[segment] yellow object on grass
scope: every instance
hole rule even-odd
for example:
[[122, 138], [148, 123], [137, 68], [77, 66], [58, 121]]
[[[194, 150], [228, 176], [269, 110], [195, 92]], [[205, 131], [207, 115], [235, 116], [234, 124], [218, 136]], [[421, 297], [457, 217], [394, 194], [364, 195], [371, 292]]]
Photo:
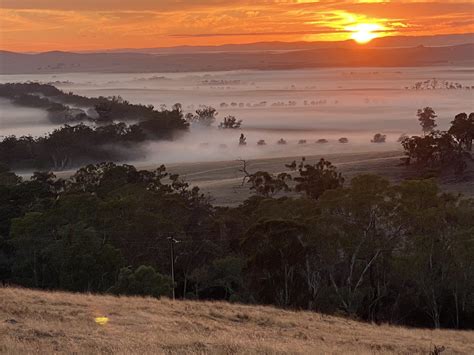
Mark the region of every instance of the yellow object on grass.
[[104, 325], [108, 323], [109, 320], [108, 317], [102, 316], [104, 317], [97, 317], [95, 318], [95, 322], [100, 325]]

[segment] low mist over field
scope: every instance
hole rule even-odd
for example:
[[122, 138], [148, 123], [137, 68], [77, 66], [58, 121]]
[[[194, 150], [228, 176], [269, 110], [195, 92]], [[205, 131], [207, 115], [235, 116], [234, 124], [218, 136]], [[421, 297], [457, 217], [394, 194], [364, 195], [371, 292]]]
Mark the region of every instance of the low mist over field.
[[0, 138], [11, 135], [15, 135], [19, 136], [24, 135], [31, 135], [35, 136], [42, 135], [52, 130], [58, 126], [51, 123], [48, 119], [48, 114], [43, 110], [35, 108], [31, 108], [19, 107], [4, 99], [0, 99]]
[[[474, 72], [471, 68], [453, 67], [432, 67], [427, 68], [372, 68], [318, 69], [279, 71], [246, 71], [199, 73], [114, 74], [11, 75], [1, 77], [1, 82], [23, 82], [28, 80], [53, 84], [64, 91], [91, 97], [104, 96], [120, 96], [132, 103], [151, 104], [158, 108], [163, 105], [169, 108], [176, 102], [182, 102], [184, 113], [192, 112], [205, 105], [214, 106], [219, 113], [213, 127], [205, 128], [192, 126], [189, 131], [170, 141], [151, 143], [146, 146], [146, 163], [163, 163], [222, 160], [242, 158], [255, 158], [347, 152], [378, 151], [399, 149], [398, 137], [403, 134], [414, 134], [420, 132], [415, 113], [418, 108], [433, 105], [437, 112], [439, 129], [446, 129], [456, 113], [474, 111]], [[36, 109], [22, 108], [17, 110], [4, 99], [0, 104], [4, 113], [1, 119], [2, 135], [42, 135], [57, 127], [48, 122], [46, 113]], [[227, 114], [243, 120], [242, 128], [234, 130], [218, 130], [217, 125]], [[374, 144], [370, 142], [376, 132], [388, 135], [386, 144]], [[247, 146], [238, 147], [239, 137], [242, 132], [247, 137]], [[348, 138], [348, 144], [337, 143], [340, 137]], [[287, 145], [276, 145], [279, 139], [284, 139]], [[319, 139], [326, 139], [329, 143], [315, 144]], [[257, 146], [258, 140], [265, 140], [265, 145]]]

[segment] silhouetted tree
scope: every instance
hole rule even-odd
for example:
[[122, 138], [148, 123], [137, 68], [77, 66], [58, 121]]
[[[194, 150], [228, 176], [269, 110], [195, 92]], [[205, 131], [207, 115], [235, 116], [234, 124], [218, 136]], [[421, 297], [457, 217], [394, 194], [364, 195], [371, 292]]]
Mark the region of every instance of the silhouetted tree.
[[417, 116], [423, 131], [425, 134], [431, 132], [436, 126], [435, 119], [437, 116], [434, 110], [430, 107], [426, 107], [422, 109], [418, 109], [417, 114]]
[[470, 152], [472, 151], [474, 136], [474, 113], [470, 113], [469, 116], [465, 113], [461, 113], [456, 115], [454, 119], [451, 123], [452, 124], [448, 132], [448, 133], [452, 135], [458, 143], [460, 149], [465, 150]]
[[254, 173], [249, 173], [247, 166], [247, 161], [241, 160], [242, 164], [242, 168], [240, 170], [244, 175], [242, 183], [243, 184], [247, 183], [250, 184], [250, 190], [254, 191], [256, 195], [264, 197], [270, 197], [278, 193], [283, 192], [290, 192], [291, 190], [288, 183], [292, 179], [290, 174], [284, 173], [280, 173], [276, 175], [269, 173], [265, 171], [258, 171]]
[[406, 164], [414, 163], [421, 167], [426, 167], [441, 170], [452, 167], [456, 173], [460, 174], [464, 172], [467, 166], [467, 161], [472, 160], [472, 142], [474, 138], [474, 114], [469, 115], [462, 113], [455, 116], [452, 125], [448, 131], [432, 131], [422, 137], [418, 136], [406, 137], [402, 142], [407, 157], [405, 160]]
[[[295, 192], [303, 192], [310, 198], [317, 199], [327, 190], [339, 188], [343, 186], [344, 180], [341, 173], [337, 172], [336, 167], [330, 162], [322, 158], [317, 164], [308, 164], [304, 157], [297, 167], [299, 175], [293, 179], [296, 183], [295, 188]], [[291, 169], [296, 169], [296, 163], [295, 161], [291, 164], [286, 166]]]
[[238, 120], [233, 116], [225, 116], [223, 122], [222, 121], [219, 125], [219, 128], [226, 129], [237, 129], [241, 127], [242, 121], [243, 120]]
[[210, 106], [206, 106], [204, 107], [199, 109], [195, 111], [195, 114], [190, 113], [186, 114], [185, 118], [189, 123], [201, 125], [207, 127], [211, 126], [215, 121], [218, 114], [217, 110], [214, 108]]
[[386, 141], [386, 135], [379, 133], [376, 133], [371, 141], [373, 143], [385, 143]]

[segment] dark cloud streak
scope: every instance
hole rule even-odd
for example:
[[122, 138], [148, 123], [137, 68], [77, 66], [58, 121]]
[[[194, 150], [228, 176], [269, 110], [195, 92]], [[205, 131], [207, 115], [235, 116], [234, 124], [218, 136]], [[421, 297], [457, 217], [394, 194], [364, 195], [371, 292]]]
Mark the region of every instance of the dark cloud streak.
[[[176, 34], [168, 35], [168, 37], [188, 38], [197, 37], [225, 37], [230, 36], [262, 36], [285, 35], [306, 35], [327, 34], [350, 33], [350, 31], [329, 29], [328, 30], [308, 31], [304, 31], [270, 32], [252, 32], [230, 33], [212, 33], [190, 34]], [[379, 31], [372, 31], [375, 33], [387, 33], [394, 32], [394, 30], [383, 30]]]

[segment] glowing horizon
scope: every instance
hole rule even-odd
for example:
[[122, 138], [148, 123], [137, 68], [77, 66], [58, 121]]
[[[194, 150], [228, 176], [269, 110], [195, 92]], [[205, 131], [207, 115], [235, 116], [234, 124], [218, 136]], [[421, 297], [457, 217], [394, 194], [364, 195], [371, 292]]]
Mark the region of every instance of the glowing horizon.
[[126, 48], [167, 47], [183, 45], [213, 45], [276, 41], [288, 42], [295, 41], [336, 41], [353, 39], [359, 43], [366, 43], [375, 38], [396, 35], [409, 36], [474, 33], [473, 3], [469, 1], [455, 1], [354, 0], [338, 1], [294, 0], [266, 0], [257, 2], [248, 0], [178, 0], [159, 1], [147, 0], [123, 0], [119, 2], [111, 0], [71, 0], [66, 2], [62, 0], [2, 0], [0, 7], [0, 49], [16, 51], [89, 50]]
[[361, 23], [354, 26], [348, 28], [352, 33], [351, 38], [355, 41], [360, 44], [365, 44], [371, 41], [376, 38], [383, 37], [379, 32], [385, 29], [381, 26], [376, 24]]

